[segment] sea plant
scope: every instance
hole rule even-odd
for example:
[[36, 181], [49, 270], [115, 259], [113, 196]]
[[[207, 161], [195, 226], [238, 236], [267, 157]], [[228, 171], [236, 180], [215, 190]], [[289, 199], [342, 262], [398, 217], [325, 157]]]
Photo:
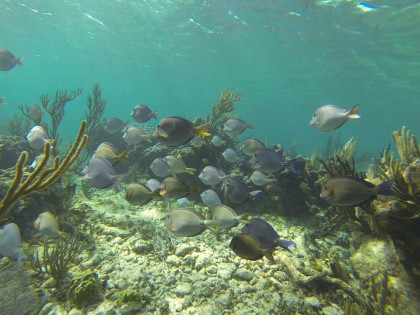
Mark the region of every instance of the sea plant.
[[80, 153], [87, 140], [87, 136], [85, 133], [86, 125], [86, 121], [82, 121], [78, 133], [74, 142], [64, 158], [56, 157], [55, 156], [53, 166], [45, 169], [45, 167], [52, 153], [52, 148], [50, 142], [45, 142], [44, 148], [43, 157], [33, 172], [25, 177], [25, 167], [28, 157], [28, 153], [24, 150], [19, 157], [15, 167], [15, 175], [10, 186], [2, 200], [0, 202], [0, 221], [7, 218], [11, 211], [13, 204], [20, 198], [33, 192], [41, 190], [49, 186], [59, 180], [72, 164]]
[[217, 130], [221, 130], [228, 119], [236, 116], [231, 113], [235, 110], [235, 103], [241, 99], [242, 95], [241, 91], [234, 92], [228, 89], [224, 89], [221, 93], [216, 103], [212, 105], [212, 110], [211, 114], [207, 115], [205, 122], [209, 124], [209, 128], [210, 132]]
[[59, 238], [54, 245], [51, 245], [49, 240], [45, 237], [42, 249], [42, 255], [37, 251], [31, 256], [30, 262], [32, 269], [37, 273], [41, 275], [47, 274], [55, 280], [56, 286], [60, 293], [71, 262], [77, 254], [81, 252], [84, 247], [84, 244], [81, 239], [79, 234], [76, 233], [67, 238]]
[[27, 118], [23, 118], [15, 114], [12, 118], [12, 119], [8, 121], [7, 128], [10, 134], [10, 135], [17, 136], [21, 136], [21, 137], [25, 136], [31, 125], [31, 121]]

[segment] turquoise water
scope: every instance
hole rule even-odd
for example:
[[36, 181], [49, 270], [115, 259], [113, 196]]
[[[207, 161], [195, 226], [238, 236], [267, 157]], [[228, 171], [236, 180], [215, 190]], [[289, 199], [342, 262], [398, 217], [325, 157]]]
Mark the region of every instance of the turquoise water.
[[[358, 137], [360, 151], [369, 150], [376, 154], [391, 141], [390, 133], [405, 124], [416, 136], [420, 131], [419, 87], [420, 83], [420, 4], [416, 1], [367, 1], [365, 6], [357, 1], [93, 1], [15, 1], [1, 0], [0, 5], [0, 46], [24, 57], [23, 66], [0, 74], [0, 96], [5, 96], [8, 105], [0, 107], [3, 134], [5, 122], [17, 111], [17, 105], [37, 102], [39, 94], [62, 89], [85, 88], [83, 95], [69, 105], [61, 129], [61, 134], [71, 140], [85, 111], [86, 94], [95, 82], [99, 82], [108, 103], [105, 116], [127, 119], [135, 103], [144, 103], [158, 111], [160, 118], [174, 114], [189, 117], [206, 116], [223, 87], [244, 92], [237, 111], [241, 118], [252, 123], [255, 129], [245, 133], [276, 143], [290, 144], [296, 138], [299, 142], [297, 151], [308, 156], [315, 146], [323, 146], [330, 135], [340, 135], [344, 141], [353, 136]], [[308, 122], [314, 110], [322, 104], [334, 104], [348, 108], [359, 102], [361, 119], [349, 122], [337, 131], [322, 133], [310, 127]]]

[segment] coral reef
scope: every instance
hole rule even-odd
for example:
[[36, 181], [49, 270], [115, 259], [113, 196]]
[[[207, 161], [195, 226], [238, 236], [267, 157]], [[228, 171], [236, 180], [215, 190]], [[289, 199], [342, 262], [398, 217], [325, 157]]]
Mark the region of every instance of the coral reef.
[[18, 199], [35, 191], [42, 190], [60, 179], [80, 153], [87, 140], [87, 136], [84, 134], [86, 126], [86, 121], [82, 121], [77, 135], [73, 145], [62, 160], [58, 156], [54, 160], [54, 165], [50, 168], [43, 170], [52, 152], [51, 146], [50, 142], [46, 142], [44, 148], [44, 156], [33, 172], [24, 179], [24, 167], [28, 158], [28, 154], [25, 150], [21, 153], [16, 164], [15, 171], [15, 176], [10, 186], [2, 200], [0, 202], [0, 220], [3, 220], [8, 217], [13, 205]]

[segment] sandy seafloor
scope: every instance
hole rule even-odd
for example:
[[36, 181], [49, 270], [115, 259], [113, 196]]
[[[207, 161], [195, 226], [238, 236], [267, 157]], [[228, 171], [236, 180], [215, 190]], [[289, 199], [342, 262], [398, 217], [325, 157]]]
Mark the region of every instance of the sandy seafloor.
[[[74, 274], [90, 269], [97, 273], [103, 285], [103, 301], [79, 309], [62, 302], [52, 302], [45, 305], [40, 314], [106, 314], [348, 314], [345, 309], [345, 300], [369, 302], [379, 308], [381, 314], [415, 314], [419, 304], [411, 295], [409, 278], [399, 263], [392, 242], [386, 237], [378, 238], [358, 232], [337, 231], [332, 237], [316, 238], [310, 222], [289, 222], [281, 217], [259, 215], [272, 224], [283, 238], [297, 242], [297, 248], [291, 252], [280, 249], [273, 252], [277, 264], [271, 264], [266, 258], [256, 261], [247, 261], [236, 256], [228, 247], [231, 237], [240, 232], [240, 225], [222, 233], [219, 242], [209, 230], [196, 237], [184, 238], [171, 236], [161, 220], [177, 203], [151, 202], [144, 206], [133, 206], [112, 190], [94, 192], [92, 198], [88, 200], [79, 189], [74, 207], [67, 220], [92, 236], [96, 249], [91, 248], [78, 255], [70, 272]], [[119, 298], [124, 291], [136, 292], [140, 298], [135, 302], [122, 303]], [[379, 295], [378, 291], [383, 280], [385, 270], [387, 270], [388, 288], [383, 299]], [[333, 273], [332, 264], [338, 260], [348, 279], [338, 279], [335, 266]], [[201, 206], [191, 206], [204, 214], [207, 208]], [[42, 287], [52, 286], [48, 280]]]

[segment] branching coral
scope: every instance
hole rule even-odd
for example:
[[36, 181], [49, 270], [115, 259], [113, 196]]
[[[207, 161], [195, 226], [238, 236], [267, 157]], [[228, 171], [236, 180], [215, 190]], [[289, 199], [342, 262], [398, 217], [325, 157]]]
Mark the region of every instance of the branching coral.
[[86, 125], [86, 121], [82, 121], [76, 138], [72, 146], [66, 155], [61, 161], [59, 157], [54, 158], [53, 166], [45, 169], [45, 167], [52, 153], [52, 148], [50, 143], [46, 142], [44, 146], [44, 154], [42, 159], [33, 172], [24, 178], [25, 173], [24, 170], [25, 165], [28, 158], [28, 153], [24, 150], [19, 157], [15, 167], [15, 176], [8, 190], [3, 198], [0, 202], [0, 221], [8, 217], [10, 213], [12, 206], [18, 199], [35, 191], [41, 190], [56, 182], [68, 169], [80, 153], [87, 140], [87, 135], [85, 135]]
[[77, 97], [83, 92], [82, 88], [78, 88], [69, 92], [66, 90], [57, 90], [53, 99], [51, 103], [51, 96], [46, 93], [41, 95], [40, 98], [41, 103], [45, 110], [49, 115], [51, 119], [51, 127], [48, 125], [43, 123], [42, 125], [51, 139], [54, 139], [56, 144], [58, 141], [58, 128], [64, 115], [65, 110], [65, 106], [68, 102], [73, 100]]
[[8, 130], [11, 135], [20, 136], [25, 136], [26, 132], [30, 129], [31, 124], [30, 120], [21, 118], [17, 115], [14, 115], [11, 120], [9, 120], [7, 127]]
[[89, 140], [87, 144], [88, 152], [91, 143], [98, 144], [94, 141], [96, 136], [92, 133], [98, 126], [104, 113], [106, 102], [102, 97], [102, 92], [100, 87], [97, 82], [93, 87], [91, 92], [88, 96], [87, 101], [87, 108], [88, 110], [85, 114], [85, 119], [87, 122], [87, 127], [86, 132], [89, 136]]
[[216, 103], [212, 107], [212, 113], [207, 116], [206, 121], [210, 126], [210, 130], [222, 129], [226, 121], [235, 116], [231, 113], [235, 110], [235, 102], [239, 101], [243, 94], [239, 91], [235, 93], [231, 90], [227, 89], [224, 89]]
[[364, 174], [356, 170], [355, 162], [353, 158], [349, 160], [343, 158], [338, 155], [334, 155], [336, 156], [331, 156], [325, 161], [317, 157], [318, 162], [323, 166], [328, 175], [332, 177], [337, 176], [353, 176], [361, 178], [364, 178]]

